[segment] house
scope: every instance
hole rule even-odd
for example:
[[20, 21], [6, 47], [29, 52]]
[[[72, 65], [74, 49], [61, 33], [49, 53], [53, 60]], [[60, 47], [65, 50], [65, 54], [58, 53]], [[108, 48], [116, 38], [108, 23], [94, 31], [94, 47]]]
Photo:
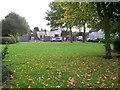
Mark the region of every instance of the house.
[[47, 36], [50, 36], [51, 38], [54, 37], [61, 37], [61, 30], [56, 30], [52, 31], [47, 31]]
[[[25, 42], [32, 41], [49, 41], [53, 38], [60, 37], [62, 37], [62, 40], [65, 41], [70, 41], [71, 40], [71, 36], [69, 31], [63, 31], [59, 29], [59, 30], [50, 31], [44, 30], [37, 30], [31, 31], [27, 34], [22, 36], [21, 39], [21, 41], [27, 41]], [[104, 34], [102, 30], [96, 31], [98, 30], [93, 29], [88, 32], [86, 32], [86, 40], [89, 39], [94, 40], [98, 38], [103, 38], [104, 36]], [[83, 39], [83, 32], [79, 32], [75, 31], [77, 32], [72, 32], [72, 40], [75, 41], [82, 41]]]
[[20, 38], [22, 38], [21, 41], [27, 41], [25, 42], [30, 41], [51, 41], [49, 40], [53, 37], [61, 37], [61, 30], [50, 31], [44, 30], [38, 31], [40, 30], [33, 30], [35, 31], [31, 31], [29, 32], [25, 35]]

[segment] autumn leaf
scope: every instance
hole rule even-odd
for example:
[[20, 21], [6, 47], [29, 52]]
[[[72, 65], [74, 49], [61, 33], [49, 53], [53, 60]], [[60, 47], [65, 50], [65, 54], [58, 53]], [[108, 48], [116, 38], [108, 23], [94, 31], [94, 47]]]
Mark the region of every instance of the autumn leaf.
[[89, 78], [88, 77], [87, 81], [91, 81], [93, 79]]
[[34, 81], [32, 81], [32, 86], [34, 83]]
[[78, 75], [77, 73], [77, 77], [80, 77], [79, 73]]
[[111, 80], [116, 80], [118, 78], [116, 77], [111, 77]]
[[35, 78], [29, 78], [28, 81], [32, 82], [34, 79]]
[[57, 87], [56, 85], [56, 88], [60, 88], [59, 84]]
[[107, 80], [109, 76], [105, 74], [102, 75], [105, 80]]
[[49, 86], [47, 83], [45, 86]]
[[10, 75], [10, 80], [13, 79], [13, 75]]
[[77, 83], [77, 81], [73, 78], [69, 78], [68, 81], [69, 84], [75, 86]]
[[28, 87], [29, 88], [31, 88], [30, 84]]
[[32, 79], [27, 79], [30, 81], [32, 81]]

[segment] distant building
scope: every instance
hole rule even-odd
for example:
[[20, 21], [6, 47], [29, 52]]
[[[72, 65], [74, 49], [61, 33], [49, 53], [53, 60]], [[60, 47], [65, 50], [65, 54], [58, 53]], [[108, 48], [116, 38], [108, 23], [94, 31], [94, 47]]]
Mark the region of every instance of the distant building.
[[99, 38], [103, 38], [104, 36], [104, 32], [102, 30], [96, 31], [98, 30], [91, 30], [88, 36], [88, 38], [92, 39], [93, 40]]
[[[62, 34], [62, 30], [58, 29], [60, 30], [49, 31], [41, 29], [42, 30], [37, 30], [31, 31], [27, 34], [22, 36], [21, 39], [21, 41], [27, 42], [30, 41], [49, 41], [52, 39], [50, 38], [62, 37], [62, 40], [65, 41], [70, 41], [71, 40], [71, 36], [68, 30], [68, 33], [66, 33]], [[104, 32], [101, 30], [98, 31], [94, 29], [93, 29], [88, 32], [86, 32], [85, 37], [86, 40], [89, 38], [93, 40], [97, 39], [98, 38], [103, 38], [104, 36]], [[75, 41], [82, 41], [83, 39], [83, 32], [79, 32], [75, 31], [77, 32], [72, 32], [72, 40]]]
[[54, 30], [56, 31], [50, 31], [48, 32], [50, 37], [61, 37], [61, 32], [63, 31], [59, 30]]
[[40, 41], [51, 41], [49, 40], [53, 37], [61, 37], [61, 30], [49, 31], [40, 29], [42, 30], [40, 31], [35, 31], [35, 30], [30, 32], [27, 34], [21, 37], [21, 41], [27, 41], [25, 42], [30, 41], [37, 41], [35, 40]]

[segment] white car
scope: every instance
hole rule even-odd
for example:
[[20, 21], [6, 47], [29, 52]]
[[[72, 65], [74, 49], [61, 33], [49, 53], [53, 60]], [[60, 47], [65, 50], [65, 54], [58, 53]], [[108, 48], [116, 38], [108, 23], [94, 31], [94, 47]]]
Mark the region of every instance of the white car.
[[62, 37], [55, 37], [51, 39], [51, 42], [62, 42]]

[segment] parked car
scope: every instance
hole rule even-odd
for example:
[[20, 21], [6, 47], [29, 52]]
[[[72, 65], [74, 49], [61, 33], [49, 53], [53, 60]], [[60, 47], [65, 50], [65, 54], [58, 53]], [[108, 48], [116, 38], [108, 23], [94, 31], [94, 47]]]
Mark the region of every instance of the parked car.
[[51, 42], [62, 42], [62, 37], [55, 37], [51, 39]]
[[95, 38], [93, 41], [93, 42], [97, 42], [98, 43], [99, 42], [99, 38]]
[[92, 38], [87, 38], [87, 42], [93, 42]]
[[87, 42], [99, 42], [99, 38], [91, 39], [93, 38], [87, 38]]
[[83, 41], [83, 37], [82, 36], [78, 36], [77, 39], [77, 41]]

